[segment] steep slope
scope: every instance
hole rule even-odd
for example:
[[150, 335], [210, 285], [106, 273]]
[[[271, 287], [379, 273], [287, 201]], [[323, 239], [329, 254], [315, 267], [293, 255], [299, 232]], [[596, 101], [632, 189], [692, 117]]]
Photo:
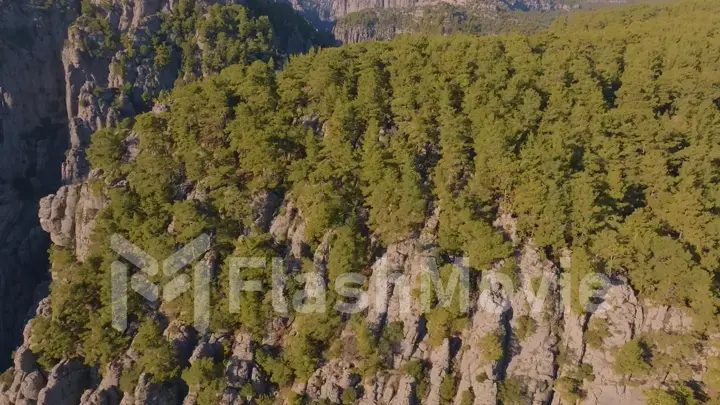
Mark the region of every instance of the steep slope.
[[46, 279], [48, 238], [40, 228], [37, 217], [37, 203], [40, 197], [52, 192], [60, 185], [60, 167], [68, 141], [67, 124], [68, 120], [65, 104], [65, 86], [60, 54], [67, 29], [76, 16], [72, 8], [56, 6], [39, 7], [27, 2], [2, 0], [0, 4], [0, 163], [0, 257], [0, 321], [0, 368], [9, 365], [7, 356], [21, 341], [22, 326], [27, 320], [27, 312], [32, 304], [36, 288], [41, 281]]
[[[94, 174], [87, 182], [66, 187], [42, 203], [57, 213], [48, 216], [75, 225], [53, 230], [53, 240], [75, 240], [74, 245], [52, 247], [52, 293], [41, 304], [10, 369], [0, 380], [0, 404], [229, 404], [248, 403], [479, 404], [660, 404], [717, 403], [720, 354], [717, 348], [718, 190], [720, 68], [716, 31], [720, 23], [716, 2], [697, 0], [673, 5], [571, 15], [540, 35], [500, 37], [415, 37], [322, 50], [294, 57], [279, 71], [262, 59], [178, 87], [131, 123], [94, 132], [87, 153]], [[136, 281], [166, 282], [136, 255], [120, 257], [110, 244], [122, 236], [160, 260], [205, 233], [210, 244], [195, 251], [194, 272], [210, 270], [209, 292], [199, 283], [184, 294], [149, 301], [134, 292], [127, 298], [128, 328], [114, 330], [109, 280], [120, 259]], [[467, 295], [422, 291], [439, 279], [447, 287], [455, 269], [468, 269]], [[351, 287], [370, 292], [368, 301], [337, 288], [347, 276]], [[284, 284], [273, 292], [270, 285], [284, 278]], [[260, 291], [244, 280], [262, 283]]]
[[[75, 242], [65, 234], [74, 232], [72, 218], [64, 218], [66, 212], [74, 212], [76, 200], [71, 200], [69, 205], [47, 204], [40, 207], [40, 223], [37, 216], [39, 198], [55, 192], [62, 182], [69, 184], [85, 179], [89, 172], [85, 153], [91, 134], [101, 128], [118, 125], [122, 120], [152, 108], [154, 98], [172, 88], [178, 79], [188, 80], [212, 73], [230, 64], [274, 58], [279, 64], [290, 54], [329, 42], [286, 5], [258, 1], [246, 3], [248, 7], [234, 6], [232, 2], [212, 9], [213, 2], [139, 0], [135, 1], [39, 1], [26, 2], [5, 0], [0, 3], [1, 33], [0, 56], [0, 135], [3, 170], [0, 185], [0, 229], [6, 230], [2, 234], [2, 263], [0, 267], [0, 291], [3, 305], [0, 311], [0, 353], [9, 354], [21, 341], [22, 326], [35, 297], [35, 289], [46, 277], [48, 239], [40, 227], [54, 234], [53, 241], [60, 246], [72, 246]], [[7, 356], [3, 355], [0, 365], [6, 366]]]
[[387, 40], [401, 33], [451, 34], [457, 32], [472, 34], [496, 34], [517, 31], [525, 33], [533, 33], [548, 27], [551, 21], [563, 12], [601, 6], [643, 2], [635, 0], [482, 0], [443, 1], [439, 0], [379, 2], [375, 1], [321, 1], [306, 0], [290, 2], [294, 8], [303, 14], [320, 29], [331, 30], [338, 41], [342, 43], [352, 43], [370, 40]]

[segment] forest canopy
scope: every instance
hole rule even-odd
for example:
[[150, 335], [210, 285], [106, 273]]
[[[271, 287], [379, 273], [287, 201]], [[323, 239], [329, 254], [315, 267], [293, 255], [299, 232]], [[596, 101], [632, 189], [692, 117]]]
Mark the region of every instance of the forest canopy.
[[[280, 250], [253, 217], [252, 207], [258, 196], [270, 193], [293, 201], [306, 222], [305, 237], [316, 248], [330, 229], [334, 231], [329, 268], [331, 279], [349, 271], [368, 271], [370, 246], [381, 248], [420, 231], [427, 218], [438, 212], [440, 250], [443, 255], [469, 255], [471, 268], [480, 272], [512, 254], [508, 239], [493, 223], [503, 212], [516, 217], [518, 238], [531, 241], [553, 261], [564, 248], [571, 250], [575, 275], [597, 272], [626, 277], [642, 298], [687, 309], [696, 319], [697, 328], [715, 328], [720, 264], [720, 98], [720, 6], [716, 1], [699, 0], [670, 5], [574, 14], [560, 18], [550, 29], [534, 36], [405, 36], [386, 43], [368, 43], [318, 50], [292, 57], [280, 72], [272, 59], [232, 66], [202, 80], [184, 84], [156, 102], [167, 107], [164, 112], [143, 114], [122, 128], [105, 129], [94, 134], [88, 154], [92, 166], [105, 174], [96, 181], [110, 202], [98, 217], [91, 258], [80, 264], [60, 251], [53, 254], [54, 272], [64, 275], [52, 288], [52, 302], [74, 300], [37, 325], [58, 339], [38, 343], [38, 352], [49, 360], [83, 353], [74, 337], [81, 336], [86, 360], [101, 364], [128, 347], [128, 340], [109, 329], [107, 273], [115, 256], [106, 245], [111, 233], [119, 233], [161, 258], [202, 232], [212, 233], [220, 264], [218, 279], [228, 278], [227, 258], [232, 254], [249, 257], [277, 255]], [[324, 319], [297, 317], [294, 339], [282, 355], [261, 357], [260, 364], [281, 387], [308, 376], [344, 320], [328, 314]], [[254, 309], [234, 317], [221, 310], [212, 322], [214, 328], [246, 328], [258, 334], [272, 316], [266, 296], [252, 293], [242, 296], [242, 304]], [[151, 328], [143, 326], [142, 352], [166, 358], [168, 348]], [[131, 132], [140, 139], [137, 159], [128, 160], [122, 143]], [[190, 316], [192, 303], [178, 299], [165, 309], [179, 318]], [[213, 367], [200, 363], [182, 377], [196, 385], [196, 375], [214, 375]], [[213, 306], [226, 308], [228, 296], [220, 281], [213, 292]], [[146, 308], [132, 301], [129, 308], [141, 319]], [[367, 347], [378, 368], [387, 360]], [[178, 372], [172, 363], [156, 373], [168, 375]], [[104, 316], [90, 318], [88, 308], [98, 309]], [[452, 334], [453, 326], [445, 318], [442, 330]], [[256, 269], [246, 269], [256, 277], [271, 277]], [[186, 198], [188, 188], [204, 198]], [[380, 340], [391, 347], [392, 335]], [[101, 348], [96, 334], [105, 334]]]

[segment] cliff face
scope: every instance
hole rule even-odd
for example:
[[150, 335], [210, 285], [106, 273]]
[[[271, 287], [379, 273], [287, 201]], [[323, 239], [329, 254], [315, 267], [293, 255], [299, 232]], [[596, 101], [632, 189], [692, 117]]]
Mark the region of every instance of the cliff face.
[[0, 367], [7, 366], [7, 355], [18, 344], [28, 308], [32, 304], [35, 288], [46, 277], [48, 238], [39, 225], [36, 213], [40, 197], [55, 190], [60, 183], [60, 166], [68, 141], [68, 117], [65, 105], [65, 79], [60, 56], [67, 30], [75, 17], [73, 6], [63, 7], [55, 6], [39, 7], [27, 2], [13, 1], [1, 1], [0, 6], [0, 128], [0, 293], [2, 300], [0, 314]]
[[[427, 219], [423, 231], [388, 246], [386, 252], [376, 260], [368, 283], [371, 300], [365, 316], [371, 332], [381, 336], [394, 325], [401, 325], [402, 335], [396, 346], [391, 369], [361, 379], [357, 373], [357, 330], [349, 325], [342, 331], [337, 356], [318, 367], [305, 382], [293, 384], [292, 391], [311, 400], [340, 404], [349, 392], [362, 393], [354, 402], [365, 405], [386, 404], [408, 405], [419, 402], [425, 404], [490, 405], [504, 399], [509, 381], [515, 381], [523, 388], [517, 403], [558, 405], [575, 403], [584, 405], [645, 404], [644, 392], [674, 380], [672, 370], [660, 377], [648, 377], [630, 384], [614, 368], [619, 349], [640, 333], [682, 336], [692, 329], [692, 320], [677, 309], [640, 301], [624, 279], [614, 279], [594, 314], [580, 314], [564, 306], [562, 283], [557, 279], [558, 265], [542, 258], [530, 241], [513, 240], [520, 284], [514, 292], [501, 284], [499, 265], [482, 273], [487, 286], [478, 296], [471, 296], [467, 321], [462, 331], [453, 338], [432, 342], [421, 306], [416, 299], [406, 300], [406, 288], [415, 289], [437, 249], [437, 215]], [[66, 404], [105, 405], [198, 404], [198, 393], [187, 390], [179, 380], [153, 383], [150, 375], [142, 374], [134, 387], [122, 393], [120, 378], [139, 358], [132, 348], [104, 370], [93, 370], [77, 360], [64, 360], [47, 369], [39, 365], [30, 348], [33, 338], [30, 326], [24, 332], [24, 343], [16, 350], [9, 382], [0, 382], [0, 405], [23, 404], [50, 405]], [[252, 337], [242, 330], [234, 334], [221, 331], [203, 336], [179, 319], [167, 323], [159, 311], [156, 318], [164, 329], [163, 335], [177, 350], [180, 364], [190, 365], [205, 358], [224, 359], [225, 385], [220, 405], [246, 404], [242, 388], [250, 383], [257, 394], [273, 393], [273, 386], [259, 365]], [[57, 244], [73, 240], [80, 259], [88, 244], [80, 235], [91, 228], [96, 208], [103, 204], [84, 184], [62, 188], [58, 193], [43, 200], [42, 223]], [[265, 198], [256, 210], [279, 212], [263, 224], [277, 243], [287, 243], [289, 263], [312, 255], [316, 272], [325, 274], [331, 230], [312, 254], [308, 255], [304, 219], [290, 200], [278, 211], [273, 200]], [[295, 324], [280, 316], [267, 326], [262, 345], [282, 347], [295, 332]], [[713, 348], [695, 348], [695, 356], [684, 357], [700, 377], [708, 368], [702, 353]], [[607, 327], [601, 339], [592, 342], [588, 332], [600, 321]], [[36, 317], [49, 317], [51, 303], [45, 298], [37, 308]], [[489, 336], [498, 336], [498, 353], [488, 357]], [[424, 364], [421, 376], [405, 373], [411, 363]], [[495, 224], [511, 232], [515, 222], [509, 216]], [[382, 281], [391, 274], [401, 274], [408, 284]], [[548, 291], [541, 311], [534, 300], [543, 290]], [[569, 250], [561, 260], [564, 268], [572, 266]], [[306, 296], [315, 296], [310, 284], [306, 285]], [[454, 380], [454, 389], [447, 391], [447, 379]], [[522, 326], [529, 321], [535, 326], [528, 329]], [[280, 396], [291, 404], [287, 393]], [[541, 287], [531, 280], [542, 279]]]
[[630, 0], [591, 0], [583, 2], [579, 1], [553, 0], [451, 0], [447, 1], [439, 0], [287, 0], [291, 5], [314, 23], [332, 27], [332, 22], [340, 20], [347, 15], [365, 10], [399, 10], [403, 9], [410, 13], [414, 9], [435, 5], [444, 4], [459, 6], [465, 6], [472, 9], [482, 9], [488, 11], [506, 11], [510, 10], [527, 11], [569, 10], [581, 4], [626, 3]]
[[[200, 36], [193, 36], [189, 55], [170, 45], [175, 38], [163, 38], [168, 48], [154, 48], [164, 21], [178, 3], [170, 0], [93, 0], [94, 11], [80, 16], [80, 2], [75, 0], [64, 2], [48, 1], [28, 2], [0, 0], [0, 191], [0, 298], [0, 368], [6, 368], [8, 355], [19, 344], [23, 325], [27, 320], [26, 312], [35, 300], [35, 289], [47, 276], [47, 249], [50, 241], [43, 228], [52, 234], [54, 242], [64, 246], [74, 246], [77, 241], [64, 239], [70, 231], [76, 203], [82, 205], [79, 188], [57, 189], [63, 183], [70, 185], [87, 178], [89, 169], [85, 152], [93, 132], [119, 123], [122, 119], [150, 109], [154, 98], [173, 87], [176, 79], [213, 73], [200, 63], [214, 49], [203, 45]], [[267, 48], [303, 53], [313, 43], [297, 18], [284, 24]], [[191, 68], [181, 72], [181, 60], [195, 61]], [[42, 206], [38, 206], [40, 199], [49, 194], [60, 196], [55, 200], [45, 199]], [[168, 51], [159, 64], [158, 50]], [[222, 1], [199, 3], [205, 8]], [[60, 220], [58, 214], [70, 215]]]
[[[33, 35], [44, 39], [20, 45], [5, 43], [0, 61], [2, 93], [3, 176], [0, 212], [4, 266], [0, 270], [3, 317], [0, 331], [7, 353], [17, 345], [10, 370], [0, 378], [0, 405], [52, 405], [63, 404], [102, 405], [198, 404], [198, 395], [177, 379], [158, 384], [147, 374], [140, 375], [131, 387], [121, 387], [121, 376], [140, 360], [137, 352], [131, 348], [102, 370], [86, 366], [77, 359], [63, 359], [53, 364], [40, 365], [31, 349], [32, 341], [49, 337], [33, 336], [30, 326], [20, 333], [34, 290], [46, 271], [44, 252], [50, 239], [56, 245], [72, 249], [78, 260], [85, 260], [95, 217], [107, 201], [89, 185], [97, 173], [89, 173], [84, 154], [92, 133], [151, 107], [146, 100], [170, 88], [181, 75], [181, 54], [171, 50], [165, 65], [156, 64], [157, 50], [133, 57], [121, 43], [106, 45], [103, 36], [109, 32], [124, 36], [134, 49], [149, 45], [159, 29], [156, 13], [170, 10], [174, 2], [139, 0], [115, 2], [97, 17], [108, 22], [109, 31], [100, 33], [85, 21], [77, 21], [72, 9], [35, 9], [9, 5], [0, 9], [4, 26], [22, 32], [33, 29]], [[622, 277], [613, 280], [595, 313], [580, 313], [565, 305], [558, 267], [572, 268], [572, 251], [555, 261], [546, 260], [530, 240], [518, 240], [513, 217], [504, 214], [496, 223], [513, 243], [512, 258], [518, 265], [518, 290], [506, 290], [500, 281], [502, 263], [481, 272], [486, 285], [471, 298], [466, 321], [458, 333], [435, 343], [427, 330], [427, 318], [416, 301], [404, 302], [404, 286], [392, 283], [363, 314], [373, 334], [380, 336], [397, 327], [402, 335], [393, 348], [392, 368], [360, 378], [358, 374], [357, 330], [350, 325], [343, 328], [337, 356], [317, 366], [308, 379], [294, 385], [292, 391], [311, 400], [337, 404], [349, 401], [364, 404], [422, 404], [487, 405], [508, 401], [510, 387], [522, 387], [517, 404], [644, 404], [644, 392], [690, 378], [698, 382], [708, 369], [706, 360], [713, 347], [693, 347], [682, 356], [696, 375], [676, 378], [671, 367], [663, 374], [630, 381], [615, 369], [619, 351], [640, 334], [660, 334], [671, 342], [657, 350], [671, 352], [684, 345], [679, 338], [690, 333], [693, 321], [679, 309], [642, 300]], [[180, 320], [166, 322], [159, 307], [156, 317], [165, 337], [176, 349], [182, 365], [192, 364], [206, 358], [221, 359], [225, 384], [220, 405], [250, 403], [243, 391], [249, 385], [257, 395], [272, 394], [273, 385], [256, 356], [253, 337], [243, 331], [202, 334]], [[282, 203], [270, 193], [257, 197], [252, 216], [261, 230], [270, 232], [274, 246], [287, 245], [288, 262], [310, 261], [317, 272], [326, 278], [330, 230], [313, 252], [305, 235], [306, 221], [289, 196]], [[438, 214], [428, 217], [421, 231], [389, 245], [373, 265], [368, 285], [373, 298], [384, 285], [381, 276], [393, 273], [402, 275], [414, 287], [438, 250]], [[290, 337], [301, 328], [280, 315], [267, 325], [261, 345], [286, 349]], [[536, 311], [532, 303], [538, 291], [537, 279], [548, 288], [542, 311]], [[51, 316], [51, 302], [44, 298], [33, 312], [37, 319]], [[130, 134], [124, 141], [128, 161], [137, 157], [136, 139]], [[364, 40], [378, 33], [358, 30], [346, 38]], [[412, 375], [405, 370], [420, 363], [423, 375]], [[291, 394], [282, 392], [278, 396], [289, 405]], [[163, 112], [167, 107], [158, 103], [152, 111]], [[313, 284], [307, 284], [307, 296], [312, 296]], [[187, 199], [200, 198], [194, 189]], [[314, 128], [326, 127], [315, 119]], [[210, 254], [203, 259], [217, 264]], [[61, 179], [68, 183], [58, 189]]]
[[[457, 0], [459, 1], [428, 1], [391, 3], [383, 2], [375, 4], [371, 3], [346, 1], [331, 4], [323, 14], [324, 24], [332, 27], [333, 34], [340, 43], [354, 43], [372, 40], [388, 40], [401, 33], [420, 33], [449, 35], [457, 32], [480, 35], [493, 35], [516, 32], [531, 34], [548, 27], [559, 14], [580, 8], [605, 6], [614, 4], [629, 3], [634, 0], [555, 1], [545, 0], [500, 1], [489, 0], [474, 1]], [[308, 6], [293, 4], [301, 11]]]

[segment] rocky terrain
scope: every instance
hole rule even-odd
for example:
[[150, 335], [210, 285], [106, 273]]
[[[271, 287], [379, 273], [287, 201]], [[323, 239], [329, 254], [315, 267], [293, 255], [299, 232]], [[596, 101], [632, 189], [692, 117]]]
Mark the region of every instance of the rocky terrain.
[[52, 7], [45, 9], [34, 7], [26, 2], [4, 1], [0, 3], [0, 124], [0, 160], [2, 167], [0, 178], [0, 292], [3, 301], [0, 307], [0, 368], [7, 365], [7, 354], [20, 342], [22, 326], [27, 319], [26, 312], [32, 303], [36, 288], [42, 280], [46, 279], [48, 238], [40, 227], [37, 218], [37, 202], [44, 195], [54, 192], [60, 184], [60, 167], [68, 142], [68, 118], [65, 95], [65, 74], [61, 60], [61, 53], [68, 28], [77, 15], [71, 10]]
[[[41, 282], [46, 279], [48, 238], [43, 230], [60, 229], [72, 232], [73, 222], [66, 218], [62, 224], [50, 214], [51, 199], [38, 204], [43, 196], [68, 192], [73, 196], [57, 210], [75, 212], [77, 186], [55, 192], [61, 184], [75, 184], [89, 175], [85, 152], [91, 134], [99, 129], [116, 125], [123, 119], [151, 109], [151, 99], [172, 88], [181, 74], [186, 78], [211, 73], [200, 66], [182, 71], [180, 64], [188, 59], [202, 60], [212, 49], [200, 50], [197, 38], [185, 60], [182, 50], [170, 44], [175, 38], [162, 37], [168, 43], [166, 61], [162, 64], [156, 63], [157, 51], [154, 47], [164, 21], [170, 18], [175, 1], [145, 0], [84, 2], [94, 6], [92, 12], [82, 14], [80, 1], [23, 1], [3, 0], [0, 4], [0, 159], [3, 167], [0, 184], [0, 229], [4, 230], [1, 237], [0, 294], [3, 298], [0, 310], [0, 353], [9, 353], [21, 340], [22, 325], [27, 321], [27, 309], [45, 294]], [[297, 18], [284, 24], [269, 47], [276, 47], [286, 54], [304, 51], [321, 40], [309, 36], [305, 21]], [[60, 239], [52, 241], [64, 247], [69, 241]], [[7, 355], [0, 357], [0, 367], [6, 366]], [[204, 8], [216, 2], [202, 2]]]
[[[163, 405], [167, 404], [200, 405], [199, 394], [178, 379], [158, 383], [142, 373], [132, 387], [123, 386], [122, 376], [140, 357], [133, 347], [103, 369], [86, 366], [80, 359], [63, 359], [55, 364], [40, 364], [31, 347], [34, 341], [53, 336], [34, 336], [26, 320], [51, 317], [52, 302], [45, 295], [48, 243], [71, 249], [79, 262], [86, 260], [97, 215], [107, 203], [103, 194], [92, 190], [102, 173], [91, 173], [85, 156], [91, 133], [121, 124], [123, 119], [147, 111], [162, 113], [169, 107], [151, 101], [186, 77], [212, 74], [202, 62], [205, 48], [199, 35], [193, 38], [198, 49], [192, 69], [182, 67], [189, 55], [172, 47], [164, 64], [157, 63], [160, 48], [150, 47], [162, 27], [158, 15], [172, 13], [177, 3], [163, 0], [119, 0], [108, 3], [97, 1], [92, 22], [76, 2], [39, 5], [0, 1], [0, 21], [3, 43], [0, 47], [0, 135], [3, 170], [0, 185], [0, 225], [3, 262], [0, 266], [0, 370], [10, 366], [0, 377], [0, 405]], [[387, 246], [372, 265], [368, 285], [373, 297], [385, 286], [381, 276], [400, 273], [411, 287], [391, 282], [363, 314], [373, 334], [380, 336], [395, 325], [403, 332], [393, 351], [392, 368], [363, 378], [358, 374], [357, 330], [348, 325], [341, 332], [341, 345], [333, 359], [318, 366], [311, 376], [276, 397], [290, 405], [299, 396], [316, 402], [406, 405], [417, 403], [465, 405], [516, 404], [645, 404], [648, 390], [673, 387], [676, 381], [701, 381], [709, 369], [708, 359], [718, 355], [717, 347], [682, 340], [693, 333], [693, 319], [678, 308], [642, 300], [623, 277], [614, 278], [592, 314], [565, 305], [567, 288], [559, 270], [572, 268], [571, 252], [548, 260], [530, 239], [519, 239], [515, 232], [515, 218], [505, 213], [495, 224], [512, 243], [512, 257], [518, 265], [517, 290], [509, 290], [502, 285], [502, 262], [481, 271], [485, 287], [470, 297], [470, 308], [461, 331], [437, 344], [430, 342], [425, 316], [416, 300], [404, 301], [405, 288], [414, 288], [438, 251], [438, 215], [429, 216], [421, 230]], [[165, 338], [176, 349], [184, 368], [208, 358], [222, 364], [225, 384], [220, 405], [257, 403], [275, 387], [256, 358], [257, 346], [285, 347], [298, 332], [291, 318], [278, 316], [268, 324], [261, 343], [245, 331], [201, 333], [181, 320], [168, 321], [159, 307], [155, 315]], [[258, 197], [252, 213], [255, 224], [271, 235], [273, 244], [287, 246], [287, 262], [310, 261], [319, 274], [327, 274], [329, 231], [317, 246], [305, 237], [306, 222], [292, 195], [281, 198], [269, 193]], [[664, 344], [654, 349], [670, 359], [662, 371], [633, 379], [617, 370], [618, 353], [642, 335], [656, 335]], [[319, 21], [328, 21], [366, 7], [393, 7], [405, 4], [325, 3], [317, 5], [293, 4], [298, 10], [317, 14]], [[306, 50], [314, 41], [301, 35], [299, 28], [283, 38], [282, 50]], [[137, 159], [137, 138], [130, 134], [122, 142], [126, 161]], [[557, 9], [556, 2], [512, 3], [515, 8]], [[347, 42], [367, 40], [377, 34], [360, 31], [342, 37]], [[536, 295], [546, 287], [548, 294], [541, 308], [535, 308]], [[186, 195], [185, 200], [201, 199], [200, 191]], [[324, 123], [310, 120], [308, 125], [324, 129]], [[13, 350], [11, 365], [2, 363], [6, 357]], [[145, 45], [148, 52], [130, 55]], [[129, 337], [138, 325], [130, 325]]]
[[[361, 392], [360, 404], [414, 404], [414, 389], [419, 383], [426, 386], [422, 403], [433, 404], [443, 403], [489, 405], [505, 398], [501, 392], [508, 381], [519, 381], [526, 388], [520, 401], [504, 403], [551, 404], [645, 404], [644, 391], [663, 386], [673, 379], [672, 369], [661, 378], [650, 378], [630, 384], [613, 367], [618, 349], [640, 334], [655, 333], [678, 338], [692, 330], [692, 320], [677, 309], [639, 301], [624, 279], [613, 279], [594, 314], [583, 314], [564, 307], [557, 266], [573, 266], [568, 256], [558, 264], [542, 259], [532, 242], [514, 239], [515, 257], [519, 264], [520, 287], [510, 292], [498, 282], [496, 269], [488, 269], [483, 275], [489, 286], [471, 299], [467, 325], [459, 335], [436, 346], [430, 344], [419, 302], [413, 298], [409, 308], [402, 298], [403, 284], [389, 283], [383, 300], [371, 301], [366, 320], [378, 334], [391, 324], [402, 324], [403, 333], [393, 361], [394, 369], [363, 379], [358, 375], [355, 350], [351, 344], [343, 345], [338, 357], [319, 367], [307, 381], [293, 386], [293, 391], [314, 401], [341, 402], [345, 391]], [[15, 351], [12, 366], [0, 384], [0, 405], [23, 404], [54, 405], [62, 404], [103, 405], [197, 404], [195, 395], [178, 382], [153, 383], [147, 375], [141, 375], [135, 389], [122, 394], [119, 376], [138, 358], [132, 349], [105, 370], [92, 370], [76, 360], [63, 361], [48, 369], [40, 366], [31, 350], [32, 331], [26, 327], [23, 344]], [[191, 364], [204, 358], [224, 358], [227, 383], [220, 405], [247, 403], [240, 389], [250, 383], [258, 394], [269, 392], [272, 386], [256, 363], [253, 339], [246, 332], [200, 334], [190, 326], [178, 321], [167, 323], [159, 312], [157, 321], [164, 324], [164, 335], [177, 349], [183, 364]], [[93, 225], [94, 215], [104, 202], [91, 195], [86, 183], [62, 187], [57, 194], [41, 200], [41, 223], [56, 244], [74, 247], [80, 259], [87, 248], [87, 234]], [[430, 217], [421, 233], [389, 246], [385, 254], [375, 262], [369, 283], [371, 295], [383, 287], [380, 277], [401, 273], [412, 287], [427, 269], [428, 259], [434, 255], [437, 217]], [[277, 240], [289, 242], [288, 259], [300, 258], [307, 249], [302, 216], [289, 200], [269, 221], [269, 231]], [[294, 328], [287, 318], [280, 317], [267, 326], [265, 345], [282, 345]], [[707, 356], [717, 349], [710, 347], [695, 347], [684, 360], [691, 364], [699, 381], [706, 368]], [[533, 309], [538, 286], [529, 281], [540, 277], [547, 283], [548, 295], [540, 312]], [[589, 342], [588, 330], [600, 320], [608, 327], [599, 342]], [[327, 259], [327, 244], [321, 244], [313, 254], [316, 267], [321, 271]], [[499, 356], [488, 358], [488, 335], [497, 335], [501, 342]], [[424, 365], [425, 371], [421, 380], [406, 373], [408, 364], [418, 361]], [[46, 298], [38, 306], [35, 317], [49, 317], [51, 304]], [[509, 215], [497, 223], [512, 237], [514, 221]], [[519, 323], [529, 316], [536, 326], [529, 331], [521, 332]], [[451, 398], [443, 387], [448, 378], [456, 379]], [[342, 332], [342, 339], [352, 342], [355, 331], [349, 327]], [[664, 349], [669, 352], [678, 348], [676, 343]], [[572, 384], [578, 391], [568, 390], [565, 384]]]
[[335, 2], [329, 1], [309, 1], [291, 1], [292, 5], [318, 27], [332, 30], [334, 36], [341, 43], [354, 43], [372, 40], [387, 40], [404, 33], [427, 33], [447, 35], [458, 32], [481, 35], [514, 32], [532, 33], [546, 28], [560, 13], [592, 7], [633, 3], [635, 0], [592, 0], [588, 1], [566, 0], [527, 0], [509, 1], [505, 0], [415, 1], [354, 1], [344, 0]]

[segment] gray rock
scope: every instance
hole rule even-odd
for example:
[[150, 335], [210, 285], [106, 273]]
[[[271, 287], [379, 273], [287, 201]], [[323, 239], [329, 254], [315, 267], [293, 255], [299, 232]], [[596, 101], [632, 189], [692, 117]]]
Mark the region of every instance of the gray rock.
[[[133, 397], [134, 402], [130, 402], [129, 404], [140, 405], [177, 405], [180, 399], [175, 385], [171, 384], [156, 384], [151, 382], [151, 376], [145, 373], [140, 376], [139, 381], [135, 389]], [[125, 402], [125, 398], [123, 398], [123, 405]]]
[[[518, 320], [525, 316], [532, 318], [536, 326], [528, 338], [522, 339], [514, 333], [511, 336], [511, 358], [507, 370], [507, 375], [523, 381], [527, 394], [534, 403], [545, 403], [550, 400], [555, 376], [555, 360], [559, 338], [553, 326], [560, 322], [560, 299], [557, 287], [557, 273], [553, 263], [541, 259], [539, 252], [534, 248], [532, 241], [528, 241], [519, 254], [519, 276], [521, 287], [512, 298], [513, 316], [511, 323], [514, 331], [518, 326]], [[532, 280], [540, 280], [538, 291], [532, 291], [535, 287]], [[543, 284], [547, 289], [543, 298]]]
[[41, 389], [45, 387], [46, 382], [44, 377], [40, 371], [36, 370], [26, 376], [21, 386], [20, 391], [22, 395], [26, 398], [30, 400], [37, 400]]
[[102, 197], [94, 195], [87, 183], [60, 187], [56, 194], [49, 195], [40, 200], [39, 216], [41, 228], [49, 233], [54, 244], [65, 247], [74, 247], [77, 259], [82, 261], [86, 258], [89, 248], [90, 235], [94, 227], [95, 216], [106, 203]]
[[430, 351], [428, 358], [431, 365], [429, 372], [429, 390], [428, 395], [424, 402], [429, 405], [439, 405], [441, 402], [441, 385], [448, 373], [450, 365], [450, 347], [449, 340], [445, 339], [442, 344]]
[[78, 360], [64, 360], [54, 366], [49, 373], [47, 385], [41, 390], [38, 396], [38, 405], [74, 405], [79, 403], [82, 395], [90, 382], [88, 369]]
[[232, 353], [227, 363], [225, 374], [230, 387], [241, 389], [250, 379], [254, 360], [254, 349], [252, 340], [252, 336], [248, 333], [241, 331], [236, 334], [232, 349]]
[[119, 388], [119, 384], [122, 371], [122, 362], [112, 362], [107, 366], [100, 384], [94, 389], [86, 390], [81, 399], [80, 405], [119, 405], [123, 396]]
[[45, 231], [49, 233], [53, 243], [59, 246], [66, 247], [70, 247], [74, 241], [75, 217], [75, 210], [78, 198], [79, 187], [75, 186], [63, 186], [54, 194], [49, 195], [40, 200], [40, 206], [39, 210], [40, 224]]
[[173, 320], [163, 332], [163, 336], [174, 346], [177, 351], [181, 365], [187, 362], [193, 354], [197, 343], [197, 332], [191, 327], [178, 320]]

